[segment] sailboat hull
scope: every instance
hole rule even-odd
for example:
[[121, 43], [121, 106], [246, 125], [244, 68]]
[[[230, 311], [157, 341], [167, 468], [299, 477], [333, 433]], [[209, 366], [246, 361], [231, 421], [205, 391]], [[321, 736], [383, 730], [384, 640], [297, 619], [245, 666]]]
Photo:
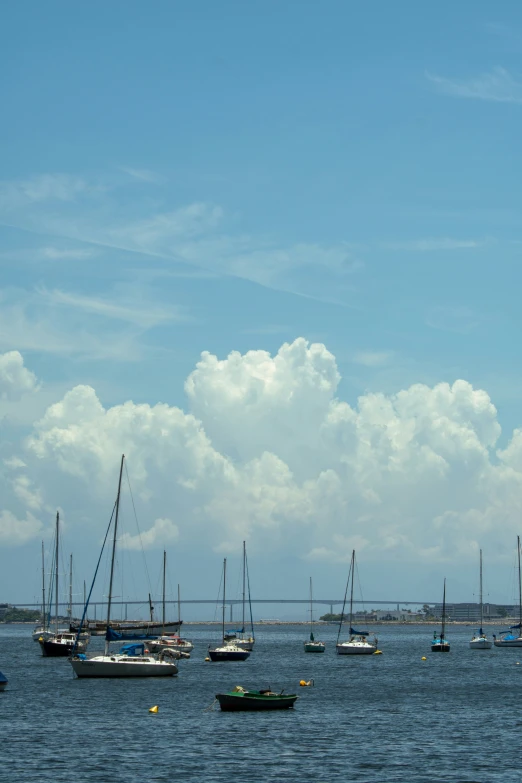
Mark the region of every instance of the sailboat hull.
[[488, 649], [488, 650], [492, 648], [492, 642], [484, 638], [474, 639], [470, 640], [469, 645], [470, 649]]
[[321, 642], [304, 642], [304, 651], [307, 653], [325, 653], [325, 644]]
[[72, 658], [70, 662], [75, 673], [80, 678], [111, 678], [134, 677], [163, 677], [177, 675], [178, 669], [174, 662], [157, 660], [153, 658], [141, 658], [129, 656], [113, 655], [115, 656], [98, 656], [90, 659]]
[[494, 644], [497, 647], [522, 647], [522, 637], [512, 639], [495, 639]]
[[221, 649], [217, 649], [213, 650], [209, 650], [208, 653], [211, 660], [215, 662], [226, 661], [245, 661], [250, 656], [250, 652], [246, 650], [229, 651]]
[[377, 648], [376, 646], [367, 643], [355, 642], [344, 642], [336, 645], [336, 652], [340, 655], [371, 655], [375, 653]]
[[431, 647], [431, 651], [434, 652], [450, 652], [450, 644], [446, 643], [441, 644], [441, 643], [437, 644], [433, 644]]

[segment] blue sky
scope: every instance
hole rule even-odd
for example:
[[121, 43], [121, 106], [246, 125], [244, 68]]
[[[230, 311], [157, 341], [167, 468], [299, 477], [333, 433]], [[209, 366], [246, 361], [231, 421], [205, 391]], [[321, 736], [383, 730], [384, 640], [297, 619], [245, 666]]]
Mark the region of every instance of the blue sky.
[[[231, 352], [265, 351], [275, 357], [282, 345], [300, 338], [323, 345], [334, 356], [340, 377], [331, 395], [356, 407], [358, 398], [378, 393], [389, 397], [420, 383], [429, 388], [461, 379], [490, 396], [501, 429], [484, 444], [492, 469], [522, 423], [519, 403], [522, 381], [520, 366], [520, 132], [522, 105], [522, 8], [512, 1], [495, 8], [486, 2], [373, 4], [342, 2], [226, 2], [91, 3], [81, 7], [61, 2], [27, 3], [7, 9], [1, 34], [2, 98], [0, 213], [0, 352], [18, 351], [36, 383], [3, 409], [2, 455], [27, 462], [27, 478], [39, 487], [42, 455], [33, 467], [22, 453], [44, 412], [78, 384], [91, 386], [106, 409], [126, 403], [178, 406], [199, 416], [217, 452], [239, 462], [249, 449], [212, 425], [223, 409], [213, 408], [216, 379], [188, 404], [184, 385], [204, 350], [224, 361]], [[504, 499], [458, 498], [459, 476], [470, 460], [461, 457], [447, 511], [459, 515], [500, 503], [506, 528], [501, 547], [510, 552], [519, 508], [514, 489]], [[260, 439], [263, 449], [280, 457], [301, 483], [327, 466], [293, 462], [284, 443]], [[40, 508], [31, 507], [42, 525], [15, 550], [29, 559], [48, 523], [47, 510], [63, 501], [42, 491]], [[5, 509], [20, 519], [24, 509], [7, 473]], [[303, 580], [310, 569], [306, 553], [286, 555]], [[214, 542], [206, 556], [219, 562], [222, 544]], [[55, 453], [46, 470], [60, 470]], [[193, 552], [181, 531], [179, 546]], [[299, 423], [287, 437], [299, 441]], [[318, 585], [329, 567], [319, 564]], [[450, 557], [447, 569], [464, 567]], [[418, 589], [414, 576], [404, 591]], [[378, 569], [371, 582], [381, 585]], [[507, 590], [501, 575], [497, 590]], [[434, 538], [426, 520], [427, 540]]]

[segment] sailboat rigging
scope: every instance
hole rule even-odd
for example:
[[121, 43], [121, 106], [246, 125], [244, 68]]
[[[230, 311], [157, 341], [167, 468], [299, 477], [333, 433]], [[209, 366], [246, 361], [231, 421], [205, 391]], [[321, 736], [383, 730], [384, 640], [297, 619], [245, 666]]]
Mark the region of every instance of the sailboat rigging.
[[[519, 622], [500, 634], [498, 638], [493, 634], [494, 644], [497, 647], [522, 647], [522, 584], [521, 561], [521, 551], [520, 536], [517, 536], [517, 552], [518, 566], [519, 618]], [[517, 634], [512, 632], [517, 630]]]
[[[82, 633], [77, 640], [76, 635], [69, 630], [59, 630], [59, 536], [59, 512], [57, 512], [56, 517], [55, 547], [54, 562], [54, 576], [55, 582], [54, 586], [55, 598], [55, 632], [50, 635], [44, 634], [38, 639], [43, 655], [53, 657], [65, 657], [71, 654], [76, 642], [78, 650], [82, 651], [86, 650], [89, 642], [89, 633]], [[72, 572], [70, 577], [72, 585]], [[72, 599], [70, 599], [70, 607], [72, 604]], [[72, 555], [71, 557], [71, 569], [72, 567]], [[72, 586], [69, 591], [72, 592]]]
[[[241, 629], [225, 631], [223, 640], [226, 642], [233, 641], [239, 647], [245, 650], [252, 651], [255, 643], [255, 639], [250, 591], [250, 587], [248, 567], [246, 551], [246, 542], [243, 540], [243, 556], [242, 579], [242, 624]], [[245, 618], [247, 586], [248, 586], [248, 600], [250, 612], [250, 635], [245, 634]]]
[[469, 645], [471, 649], [492, 649], [492, 642], [487, 637], [483, 629], [483, 593], [482, 570], [482, 549], [480, 549], [480, 583], [479, 587], [480, 597], [480, 627], [471, 640], [470, 640]]
[[435, 631], [431, 646], [431, 650], [435, 652], [450, 652], [450, 645], [445, 636], [446, 612], [446, 578], [444, 578], [443, 601], [442, 607], [441, 630], [440, 636], [438, 637]]
[[[218, 647], [213, 648], [209, 647], [208, 652], [211, 661], [244, 661], [249, 657], [250, 651], [242, 648], [235, 644], [234, 639]], [[225, 635], [225, 621], [226, 599], [226, 567], [227, 561], [225, 557], [223, 564], [223, 592], [222, 615], [222, 629], [221, 638], [224, 639]]]
[[[193, 644], [188, 640], [182, 638], [177, 634], [165, 634], [166, 616], [166, 606], [165, 602], [166, 596], [166, 552], [164, 549], [163, 556], [162, 620], [162, 631], [160, 636], [156, 639], [149, 642], [148, 647], [151, 652], [160, 652], [166, 649], [172, 650], [176, 653], [176, 657], [181, 658], [190, 658], [190, 653], [193, 649]], [[178, 620], [181, 624], [180, 613], [180, 588], [178, 583]]]
[[325, 643], [321, 641], [315, 640], [313, 631], [314, 623], [313, 617], [312, 578], [310, 576], [310, 635], [309, 640], [304, 642], [304, 651], [310, 653], [321, 653], [325, 652]]
[[[76, 652], [69, 660], [75, 673], [79, 678], [91, 677], [133, 677], [172, 676], [178, 673], [178, 668], [171, 655], [167, 656], [167, 651], [163, 651], [157, 658], [152, 655], [145, 655], [145, 644], [124, 644], [119, 653], [110, 654], [110, 642], [122, 640], [122, 635], [111, 627], [111, 616], [116, 548], [121, 494], [122, 478], [125, 456], [122, 455], [119, 474], [118, 488], [114, 512], [114, 526], [110, 572], [109, 591], [107, 605], [106, 633], [104, 654], [88, 659], [84, 654]], [[112, 523], [112, 517], [105, 537], [93, 580], [78, 632], [79, 637], [86, 613], [109, 530]], [[141, 638], [137, 634], [134, 638]]]
[[[376, 653], [378, 641], [375, 635], [370, 636], [369, 632], [363, 631], [359, 631], [353, 628], [353, 601], [354, 585], [355, 563], [355, 550], [353, 550], [341, 615], [336, 645], [336, 653], [344, 655], [351, 654], [366, 655]], [[351, 581], [350, 596], [349, 627], [350, 638], [347, 641], [339, 642], [343, 621], [348, 588]]]

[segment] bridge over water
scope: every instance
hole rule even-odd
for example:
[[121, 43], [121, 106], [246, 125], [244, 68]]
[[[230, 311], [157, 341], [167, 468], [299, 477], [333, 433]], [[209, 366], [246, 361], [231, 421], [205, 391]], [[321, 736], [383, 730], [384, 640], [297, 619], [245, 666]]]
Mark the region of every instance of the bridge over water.
[[[354, 599], [353, 603], [370, 607], [396, 607], [398, 612], [401, 607], [430, 605], [434, 606], [438, 601], [410, 601]], [[266, 599], [252, 599], [251, 604], [256, 605], [310, 605], [310, 599], [282, 599], [268, 598]], [[124, 607], [124, 619], [127, 619], [128, 608], [133, 606], [148, 607], [150, 601], [146, 600], [123, 601], [113, 600], [111, 605]], [[182, 606], [199, 605], [209, 605], [222, 607], [222, 601], [214, 599], [183, 599], [179, 602]], [[312, 602], [315, 606], [329, 607], [330, 613], [334, 614], [334, 607], [342, 607], [343, 599], [318, 599], [314, 598]], [[89, 615], [95, 619], [97, 615], [103, 619], [103, 610], [107, 605], [107, 601], [90, 601], [89, 606]], [[242, 605], [242, 599], [226, 599], [225, 606], [229, 608], [230, 621], [233, 621], [233, 610], [235, 606]], [[31, 603], [11, 603], [10, 606], [29, 609], [41, 609], [41, 603], [35, 602]], [[72, 602], [73, 614], [77, 615], [83, 610], [84, 602]], [[60, 602], [59, 607], [65, 615], [69, 607], [69, 602]], [[178, 600], [165, 600], [165, 606], [178, 606]], [[161, 599], [152, 602], [156, 609], [162, 605]]]

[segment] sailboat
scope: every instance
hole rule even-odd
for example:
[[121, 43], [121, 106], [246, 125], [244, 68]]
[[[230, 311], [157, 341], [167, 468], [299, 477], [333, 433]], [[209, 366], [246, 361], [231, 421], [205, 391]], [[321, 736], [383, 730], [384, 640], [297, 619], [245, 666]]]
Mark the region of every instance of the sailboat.
[[480, 627], [471, 640], [470, 639], [469, 645], [471, 649], [492, 649], [492, 642], [487, 637], [483, 630], [483, 598], [482, 575], [482, 550], [480, 550]]
[[436, 632], [434, 632], [434, 637], [432, 641], [431, 648], [433, 652], [450, 652], [450, 645], [445, 636], [446, 608], [446, 579], [444, 579], [442, 614], [441, 634], [438, 638]]
[[[502, 632], [498, 638], [493, 634], [494, 644], [497, 647], [522, 647], [522, 587], [521, 564], [521, 553], [520, 536], [517, 536], [518, 573], [519, 599], [519, 623], [510, 627], [509, 630]], [[513, 631], [517, 631], [517, 633], [513, 633]]]
[[313, 621], [313, 610], [312, 587], [312, 577], [310, 577], [310, 635], [309, 640], [304, 642], [304, 651], [310, 653], [321, 653], [325, 652], [325, 642], [315, 640], [313, 629], [314, 622]]
[[[39, 637], [39, 641], [43, 655], [50, 657], [66, 657], [71, 654], [75, 645], [80, 652], [86, 651], [89, 641], [89, 634], [83, 633], [78, 637], [68, 629], [64, 630], [59, 630], [59, 618], [58, 616], [59, 606], [59, 513], [57, 511], [56, 520], [55, 545], [54, 563], [55, 591], [55, 614], [56, 628], [55, 632], [50, 635], [45, 634]], [[70, 596], [72, 591], [72, 572], [70, 578]], [[70, 605], [69, 614], [72, 610], [72, 598], [70, 598]], [[72, 555], [71, 557], [71, 569], [72, 567]]]
[[245, 635], [245, 616], [246, 594], [246, 585], [248, 572], [246, 550], [246, 544], [243, 540], [243, 578], [242, 601], [242, 625], [241, 629], [235, 630], [229, 630], [225, 631], [224, 638], [224, 642], [233, 641], [239, 647], [245, 650], [252, 651], [254, 646], [255, 640], [250, 593], [250, 584], [248, 578], [248, 598], [250, 610], [250, 625], [251, 629], [249, 635]]
[[[250, 651], [241, 648], [233, 641], [225, 642], [222, 646], [208, 649], [208, 653], [211, 661], [244, 661], [249, 657]], [[226, 606], [225, 602], [226, 596], [226, 557], [223, 564], [223, 593], [222, 616], [222, 632], [221, 636], [223, 640], [225, 636], [225, 614]]]
[[6, 687], [8, 683], [8, 680], [6, 676], [0, 671], [0, 691], [3, 691]]
[[[178, 673], [177, 665], [167, 651], [163, 651], [158, 657], [145, 655], [145, 644], [124, 644], [119, 653], [110, 653], [110, 642], [123, 640], [122, 634], [112, 629], [111, 624], [111, 615], [116, 548], [121, 492], [122, 477], [125, 456], [122, 454], [114, 518], [114, 526], [107, 611], [105, 646], [104, 654], [88, 659], [85, 654], [74, 651], [72, 656], [69, 660], [75, 673], [79, 678], [108, 677], [135, 677], [172, 676]], [[101, 558], [103, 551], [103, 546], [95, 573], [78, 632], [77, 639], [79, 638]], [[133, 637], [129, 634], [125, 634], [125, 640]], [[112, 516], [107, 530], [108, 534], [112, 520]]]
[[[353, 603], [355, 560], [355, 549], [352, 553], [351, 563], [346, 587], [336, 644], [336, 650], [337, 654], [347, 655], [350, 654], [366, 655], [376, 653], [378, 641], [374, 634], [371, 638], [369, 632], [356, 630], [352, 627], [353, 615]], [[343, 642], [339, 642], [343, 621], [348, 588], [351, 579], [349, 622], [349, 628], [350, 636], [348, 640]]]
[[[163, 556], [163, 589], [162, 594], [163, 598], [162, 603], [162, 634], [156, 639], [148, 642], [148, 648], [150, 652], [161, 652], [166, 649], [174, 651], [179, 658], [184, 657], [189, 658], [193, 647], [192, 642], [182, 638], [177, 634], [165, 634], [165, 624], [166, 620], [165, 611], [166, 570], [166, 552], [164, 549]], [[178, 618], [180, 618], [180, 589], [178, 583]]]
[[42, 553], [41, 551], [42, 559], [42, 609], [41, 624], [34, 629], [32, 633], [33, 641], [38, 642], [41, 636], [45, 639], [49, 638], [53, 632], [49, 629], [47, 619], [48, 618], [46, 600], [45, 577], [45, 562], [44, 543], [42, 540]]

